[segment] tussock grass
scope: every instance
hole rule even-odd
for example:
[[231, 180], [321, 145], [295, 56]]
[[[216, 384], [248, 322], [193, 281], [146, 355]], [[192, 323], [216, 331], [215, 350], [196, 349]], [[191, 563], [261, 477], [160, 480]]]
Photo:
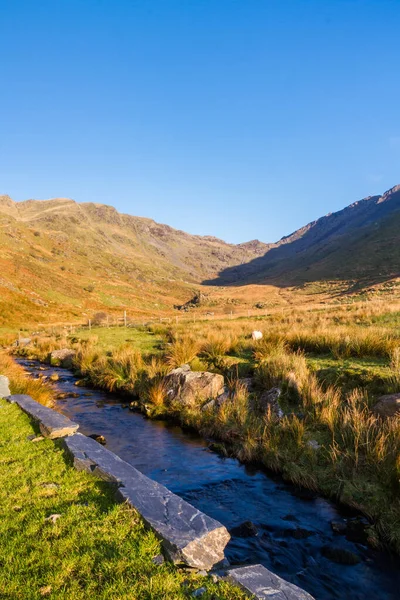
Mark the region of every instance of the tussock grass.
[[[139, 403], [149, 416], [168, 416], [224, 443], [225, 453], [246, 461], [254, 461], [281, 473], [296, 484], [306, 486], [361, 509], [375, 521], [375, 533], [400, 552], [400, 418], [383, 421], [375, 416], [371, 410], [376, 398], [368, 381], [368, 369], [361, 369], [356, 384], [346, 388], [339, 388], [333, 380], [325, 381], [315, 366], [320, 351], [338, 373], [345, 361], [369, 359], [385, 377], [380, 377], [378, 388], [382, 394], [397, 390], [400, 382], [400, 339], [397, 329], [380, 325], [378, 310], [359, 306], [355, 308], [342, 306], [328, 311], [302, 314], [294, 310], [260, 321], [252, 319], [228, 320], [224, 322], [181, 324], [156, 327], [157, 335], [165, 339], [165, 355], [143, 356], [130, 344], [105, 353], [96, 343], [78, 347], [77, 366], [81, 372], [97, 385], [106, 389], [123, 391], [139, 398]], [[229, 398], [221, 404], [204, 410], [199, 406], [184, 407], [178, 403], [168, 404], [163, 378], [170, 369], [188, 362], [199, 368], [207, 368], [228, 375]], [[281, 391], [280, 403], [285, 415], [281, 419], [270, 407], [263, 407], [259, 396], [273, 387], [279, 387]], [[253, 375], [255, 390], [250, 393], [238, 375], [240, 365], [245, 365], [248, 373]], [[254, 343], [251, 337], [252, 329], [263, 330], [263, 339]], [[309, 444], [316, 441], [319, 449]]]
[[178, 367], [184, 364], [188, 364], [195, 359], [200, 349], [200, 346], [197, 340], [191, 336], [181, 336], [173, 339], [169, 347], [166, 357], [167, 364], [172, 368]]
[[16, 364], [12, 358], [4, 352], [0, 352], [0, 374], [7, 376], [10, 381], [10, 390], [12, 394], [25, 394], [30, 396], [45, 406], [52, 406], [53, 402], [52, 390], [43, 381], [30, 379], [25, 372], [23, 368]]

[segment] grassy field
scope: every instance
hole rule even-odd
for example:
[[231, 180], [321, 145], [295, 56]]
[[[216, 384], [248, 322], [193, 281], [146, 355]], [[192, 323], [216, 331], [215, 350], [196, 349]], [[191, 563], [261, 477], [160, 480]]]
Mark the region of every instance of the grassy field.
[[188, 599], [194, 590], [204, 586], [208, 590], [201, 598], [210, 599], [243, 600], [244, 596], [240, 591], [226, 583], [213, 583], [210, 578], [197, 576], [166, 563], [157, 567], [152, 559], [161, 553], [160, 544], [154, 535], [145, 529], [139, 515], [127, 506], [115, 504], [111, 491], [107, 484], [85, 473], [75, 471], [66, 461], [62, 450], [53, 442], [46, 439], [36, 442], [29, 440], [39, 433], [17, 406], [0, 399], [0, 539], [0, 598], [15, 600], [47, 598], [75, 600], [88, 598], [145, 600], [156, 599]]
[[[221, 451], [247, 462], [261, 463], [298, 485], [308, 487], [363, 511], [373, 522], [370, 532], [370, 543], [388, 545], [400, 551], [400, 417], [382, 421], [370, 410], [380, 394], [400, 392], [400, 332], [397, 326], [400, 305], [379, 300], [307, 310], [293, 308], [256, 318], [223, 319], [169, 324], [155, 324], [145, 328], [103, 328], [75, 333], [73, 337], [37, 338], [35, 347], [27, 347], [26, 354], [45, 359], [51, 348], [72, 344], [77, 351], [76, 369], [96, 386], [130, 394], [149, 417], [171, 417], [223, 443]], [[230, 397], [222, 405], [203, 410], [201, 403], [189, 408], [168, 400], [163, 378], [171, 369], [188, 362], [193, 370], [208, 370], [224, 374]], [[262, 393], [274, 387], [281, 389], [279, 403], [285, 414], [282, 418], [261, 404]], [[263, 339], [255, 343], [250, 337], [253, 329], [262, 330]], [[253, 389], [248, 391], [242, 381], [242, 377], [252, 377]], [[321, 446], [317, 452], [311, 445], [316, 442]]]
[[96, 346], [105, 352], [110, 351], [127, 343], [145, 354], [156, 353], [160, 351], [163, 343], [163, 338], [158, 334], [152, 332], [145, 328], [105, 327], [93, 327], [90, 331], [87, 328], [83, 329], [78, 329], [71, 338], [75, 337], [83, 341], [95, 342]]

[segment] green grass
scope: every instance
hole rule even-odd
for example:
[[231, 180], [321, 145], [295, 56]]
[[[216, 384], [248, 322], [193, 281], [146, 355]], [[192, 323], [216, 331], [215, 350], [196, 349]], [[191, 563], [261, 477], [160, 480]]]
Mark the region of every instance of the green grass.
[[388, 393], [390, 389], [392, 373], [387, 360], [379, 357], [337, 359], [331, 355], [311, 355], [306, 356], [307, 364], [316, 374], [320, 383], [325, 386], [332, 385], [339, 388], [344, 395], [357, 388], [361, 388], [365, 389], [374, 397]]
[[142, 328], [124, 327], [92, 327], [90, 331], [88, 328], [83, 329], [79, 329], [73, 334], [72, 338], [76, 337], [82, 340], [90, 339], [93, 336], [97, 336], [98, 340], [96, 344], [96, 349], [109, 351], [119, 347], [125, 344], [129, 344], [144, 354], [155, 354], [159, 353], [164, 340], [161, 336]]
[[[187, 599], [195, 589], [205, 586], [208, 591], [201, 597], [205, 600], [217, 599], [242, 600], [245, 595], [225, 582], [214, 583], [208, 578], [190, 574], [167, 563], [157, 567], [152, 560], [162, 550], [153, 532], [146, 531], [138, 514], [125, 505], [114, 504], [111, 490], [107, 484], [85, 473], [75, 471], [66, 461], [63, 451], [53, 442], [46, 439], [35, 443], [26, 438], [37, 431], [27, 418], [16, 406], [0, 400], [0, 598], [28, 600], [47, 598], [75, 600], [82, 599]], [[61, 514], [55, 524], [45, 520], [52, 514]]]

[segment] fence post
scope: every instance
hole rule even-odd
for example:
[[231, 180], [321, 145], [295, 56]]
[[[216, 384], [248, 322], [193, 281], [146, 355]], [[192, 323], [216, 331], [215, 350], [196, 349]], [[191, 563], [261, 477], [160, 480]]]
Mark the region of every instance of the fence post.
[[89, 330], [91, 330], [91, 318], [90, 320], [89, 318], [88, 323]]
[[127, 318], [126, 311], [124, 311], [124, 325], [126, 328], [127, 324]]

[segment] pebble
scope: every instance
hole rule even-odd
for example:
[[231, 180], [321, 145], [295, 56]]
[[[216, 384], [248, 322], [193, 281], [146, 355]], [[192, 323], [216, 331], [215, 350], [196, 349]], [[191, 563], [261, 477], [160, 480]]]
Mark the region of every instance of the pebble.
[[193, 597], [201, 597], [207, 591], [205, 587], [201, 587], [194, 591], [191, 595]]
[[53, 514], [46, 518], [45, 519], [46, 522], [53, 522], [51, 523], [55, 524], [57, 520], [61, 517], [61, 514]]

